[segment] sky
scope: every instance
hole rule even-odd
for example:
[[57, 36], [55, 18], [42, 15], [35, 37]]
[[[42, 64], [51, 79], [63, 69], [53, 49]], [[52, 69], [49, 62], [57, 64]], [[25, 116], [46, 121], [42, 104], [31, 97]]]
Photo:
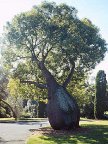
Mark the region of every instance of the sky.
[[[108, 0], [48, 0], [46, 1], [53, 2], [51, 1], [58, 3], [56, 4], [64, 3], [69, 4], [67, 5], [74, 6], [78, 11], [78, 16], [80, 19], [85, 18], [85, 17], [89, 19], [100, 29], [100, 33], [102, 36], [106, 41], [108, 44]], [[15, 15], [22, 12], [30, 10], [34, 5], [36, 5], [40, 4], [43, 0], [0, 0], [0, 36], [3, 31], [3, 27], [7, 21], [11, 21], [11, 20], [14, 16]], [[106, 74], [108, 81], [108, 53], [107, 53], [104, 59], [100, 64], [96, 66], [95, 70], [93, 70], [92, 78], [96, 76], [97, 72], [100, 70], [104, 70]]]

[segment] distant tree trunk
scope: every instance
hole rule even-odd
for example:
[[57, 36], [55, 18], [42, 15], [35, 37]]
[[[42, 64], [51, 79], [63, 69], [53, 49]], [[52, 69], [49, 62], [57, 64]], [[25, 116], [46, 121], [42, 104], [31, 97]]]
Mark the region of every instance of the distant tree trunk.
[[43, 118], [47, 117], [46, 112], [46, 104], [44, 102], [40, 101], [39, 103], [38, 110], [38, 116], [39, 118]]
[[67, 91], [64, 86], [59, 85], [51, 74], [46, 68], [43, 64], [41, 68], [41, 69], [45, 77], [47, 82], [48, 96], [47, 113], [48, 118], [52, 128], [57, 130], [64, 129], [71, 129], [78, 128], [79, 126], [80, 115], [80, 111], [76, 101]]

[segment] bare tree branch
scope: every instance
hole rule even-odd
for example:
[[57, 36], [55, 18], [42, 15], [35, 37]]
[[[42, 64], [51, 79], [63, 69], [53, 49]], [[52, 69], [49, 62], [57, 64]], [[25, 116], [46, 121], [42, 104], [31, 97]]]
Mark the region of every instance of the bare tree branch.
[[47, 89], [47, 84], [40, 84], [36, 82], [32, 81], [28, 81], [20, 80], [21, 84], [22, 83], [32, 84], [38, 87], [39, 88], [43, 89]]
[[75, 62], [73, 60], [72, 63], [72, 67], [70, 72], [68, 76], [65, 81], [64, 80], [63, 87], [65, 87], [66, 88], [70, 81], [72, 76], [73, 76], [75, 66]]

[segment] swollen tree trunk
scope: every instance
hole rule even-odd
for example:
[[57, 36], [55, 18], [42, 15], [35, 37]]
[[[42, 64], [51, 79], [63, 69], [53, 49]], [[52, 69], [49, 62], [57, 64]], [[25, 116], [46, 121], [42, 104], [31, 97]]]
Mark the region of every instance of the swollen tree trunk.
[[40, 88], [47, 88], [48, 92], [48, 99], [47, 110], [47, 114], [51, 127], [56, 130], [70, 129], [74, 129], [79, 127], [80, 113], [80, 111], [76, 101], [67, 91], [66, 88], [67, 85], [70, 81], [70, 79], [73, 73], [73, 71], [75, 67], [75, 63], [73, 62], [72, 64], [73, 66], [70, 72], [70, 73], [67, 78], [63, 84], [63, 86], [59, 85], [55, 79], [47, 69], [45, 66], [43, 61], [38, 61], [36, 57], [35, 56], [35, 61], [36, 61], [39, 68], [42, 72], [42, 73], [46, 80], [46, 84], [40, 84], [36, 82], [26, 81], [21, 81], [25, 83], [33, 84]]
[[52, 128], [57, 130], [66, 129], [74, 129], [79, 127], [80, 113], [80, 111], [76, 101], [67, 91], [66, 88], [67, 85], [70, 81], [71, 76], [72, 76], [75, 65], [74, 63], [72, 64], [73, 66], [70, 72], [70, 73], [67, 78], [63, 84], [63, 86], [59, 85], [55, 79], [47, 69], [42, 61], [41, 62], [36, 59], [38, 58], [35, 58], [35, 62], [36, 61], [39, 68], [42, 72], [42, 73], [46, 80], [46, 84], [40, 84], [36, 82], [28, 81], [21, 81], [24, 83], [33, 84], [40, 88], [47, 88], [48, 92], [48, 99], [47, 110], [47, 114], [50, 124]]
[[42, 66], [41, 69], [45, 77], [47, 82], [48, 96], [47, 113], [48, 118], [51, 126], [52, 128], [57, 130], [64, 129], [69, 129], [78, 128], [79, 126], [80, 113], [79, 108], [76, 101], [67, 91], [63, 86], [59, 85], [51, 74], [46, 68], [45, 66]]
[[53, 89], [53, 92], [49, 89], [48, 93], [49, 95], [48, 103], [47, 108], [47, 113], [49, 120], [50, 123], [53, 129], [59, 130], [60, 129], [70, 129], [77, 128], [79, 127], [79, 123], [80, 115], [79, 109], [75, 99], [71, 96], [70, 95], [62, 86], [58, 85], [56, 85], [58, 86]]

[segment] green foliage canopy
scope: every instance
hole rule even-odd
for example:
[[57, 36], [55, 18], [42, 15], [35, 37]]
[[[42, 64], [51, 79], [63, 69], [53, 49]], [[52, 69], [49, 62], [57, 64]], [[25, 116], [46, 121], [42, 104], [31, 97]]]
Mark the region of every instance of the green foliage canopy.
[[65, 81], [67, 74], [71, 69], [72, 66], [75, 71], [79, 66], [83, 73], [95, 67], [97, 63], [99, 63], [104, 57], [104, 55], [107, 50], [105, 41], [100, 37], [99, 31], [95, 25], [93, 25], [91, 21], [87, 19], [80, 20], [77, 16], [77, 10], [73, 7], [71, 7], [65, 4], [56, 5], [55, 3], [50, 3], [44, 2], [38, 6], [34, 6], [30, 11], [19, 14], [14, 17], [11, 22], [8, 22], [5, 28], [4, 35], [4, 43], [10, 53], [10, 57], [5, 51], [4, 56], [8, 62], [17, 61], [17, 66], [22, 63], [24, 67], [26, 62], [32, 64], [35, 70], [34, 72], [30, 71], [29, 75], [36, 76], [27, 78], [40, 82], [45, 82], [45, 78], [44, 80], [41, 73], [40, 79], [35, 75], [40, 75], [40, 71], [38, 66], [39, 62], [42, 62], [57, 80]]

